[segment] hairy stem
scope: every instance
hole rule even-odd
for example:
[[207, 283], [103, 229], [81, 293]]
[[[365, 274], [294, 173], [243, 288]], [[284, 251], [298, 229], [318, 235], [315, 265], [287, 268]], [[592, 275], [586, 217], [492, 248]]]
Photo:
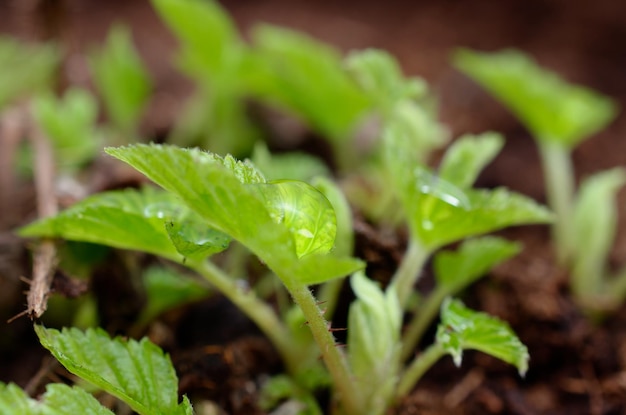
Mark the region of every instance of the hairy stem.
[[418, 242], [413, 238], [411, 238], [408, 249], [404, 256], [400, 265], [396, 272], [392, 277], [391, 284], [396, 291], [401, 307], [406, 308], [407, 302], [415, 284], [421, 275], [421, 271], [431, 251], [426, 249]]
[[446, 354], [445, 350], [437, 343], [434, 343], [412, 361], [401, 377], [396, 390], [396, 398], [398, 400], [407, 395], [421, 378], [425, 372], [437, 362], [440, 358]]
[[288, 288], [295, 302], [301, 309], [306, 319], [313, 336], [320, 349], [325, 364], [333, 379], [334, 385], [340, 394], [339, 398], [346, 414], [353, 415], [358, 415], [366, 413], [365, 408], [362, 407], [365, 400], [360, 396], [359, 390], [355, 387], [355, 383], [345, 356], [336, 343], [332, 333], [329, 331], [327, 322], [323, 316], [322, 312], [308, 287], [302, 284], [298, 284]]
[[575, 178], [569, 149], [557, 144], [552, 143], [547, 140], [541, 140], [539, 146], [545, 178], [546, 193], [549, 205], [557, 215], [552, 229], [553, 237], [556, 242], [556, 249], [559, 262], [564, 265], [570, 260], [573, 253], [571, 247], [570, 229], [572, 221], [575, 186]]
[[201, 275], [221, 292], [253, 321], [269, 339], [282, 357], [290, 373], [296, 373], [302, 356], [292, 346], [288, 330], [271, 307], [256, 296], [255, 292], [238, 286], [235, 281], [209, 261], [202, 262], [188, 262], [183, 264], [193, 269]]

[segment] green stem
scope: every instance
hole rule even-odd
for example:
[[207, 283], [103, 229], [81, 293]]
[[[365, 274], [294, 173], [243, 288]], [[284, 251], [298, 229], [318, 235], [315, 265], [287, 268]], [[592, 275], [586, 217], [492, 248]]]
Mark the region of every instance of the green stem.
[[435, 343], [430, 346], [422, 353], [416, 357], [402, 375], [398, 384], [396, 392], [396, 399], [398, 400], [407, 395], [427, 370], [435, 364], [440, 358], [446, 354], [445, 350], [437, 343]]
[[184, 265], [190, 267], [201, 275], [221, 292], [251, 319], [269, 339], [282, 357], [290, 373], [296, 373], [302, 356], [292, 346], [288, 330], [270, 306], [258, 298], [254, 291], [238, 286], [235, 281], [209, 261], [193, 262], [188, 261]]
[[411, 238], [408, 249], [404, 256], [400, 265], [396, 272], [393, 276], [391, 281], [391, 285], [396, 291], [402, 309], [405, 309], [409, 298], [413, 290], [415, 284], [421, 275], [421, 271], [431, 251], [426, 249], [413, 238]]
[[451, 290], [439, 284], [433, 292], [429, 294], [425, 301], [418, 308], [417, 312], [410, 322], [403, 336], [401, 358], [403, 362], [409, 359], [418, 345], [424, 333], [436, 317], [440, 309], [442, 303], [445, 298], [451, 294]]
[[366, 413], [365, 408], [362, 407], [364, 400], [356, 387], [347, 361], [343, 353], [335, 342], [333, 335], [329, 330], [328, 325], [316, 301], [308, 287], [302, 284], [296, 284], [292, 287], [288, 288], [295, 302], [301, 309], [306, 319], [313, 336], [320, 349], [325, 364], [333, 379], [334, 385], [340, 394], [339, 398], [346, 413], [350, 415], [358, 415]]
[[571, 248], [570, 228], [572, 221], [575, 186], [575, 180], [570, 151], [562, 145], [552, 143], [549, 139], [540, 140], [539, 148], [544, 171], [546, 191], [548, 203], [555, 213], [556, 218], [552, 229], [557, 251], [558, 259], [562, 265], [566, 264], [574, 253]]

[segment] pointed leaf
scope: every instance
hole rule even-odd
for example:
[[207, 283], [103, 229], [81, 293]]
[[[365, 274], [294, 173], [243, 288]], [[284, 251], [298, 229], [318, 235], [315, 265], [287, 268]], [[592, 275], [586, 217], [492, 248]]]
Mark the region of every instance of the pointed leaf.
[[501, 135], [496, 133], [484, 133], [478, 136], [470, 135], [463, 136], [454, 142], [447, 150], [439, 167], [439, 177], [461, 188], [470, 188], [473, 184], [484, 167], [489, 164], [502, 148], [504, 141]]
[[451, 354], [457, 367], [461, 364], [463, 350], [470, 349], [481, 351], [513, 365], [514, 365], [522, 376], [527, 372], [529, 356], [527, 348], [521, 342], [506, 323], [496, 318], [484, 313], [474, 311], [466, 308], [461, 301], [448, 299], [442, 305], [441, 322], [438, 328], [436, 338], [437, 343], [441, 345], [447, 353]]
[[518, 253], [521, 249], [520, 244], [508, 241], [501, 238], [493, 237], [484, 237], [482, 238], [465, 240], [456, 252], [448, 251], [439, 252], [434, 259], [434, 267], [437, 283], [451, 288], [456, 291], [472, 283], [491, 269], [498, 264], [505, 261]]
[[149, 98], [152, 87], [149, 75], [133, 45], [131, 35], [127, 28], [117, 25], [112, 28], [108, 35], [105, 46], [91, 56], [90, 65], [93, 75], [93, 79], [104, 102], [108, 115], [117, 128], [127, 133], [135, 132], [142, 112]]
[[407, 213], [412, 234], [420, 243], [431, 250], [446, 244], [466, 238], [494, 231], [509, 226], [536, 223], [546, 223], [551, 221], [552, 215], [548, 210], [528, 198], [501, 188], [490, 191], [469, 189], [464, 191], [451, 184], [435, 176], [424, 168], [418, 167], [413, 172], [413, 183], [408, 180], [403, 201]]
[[133, 340], [124, 341], [119, 338], [112, 339], [101, 329], [90, 329], [84, 332], [74, 328], [65, 329], [61, 332], [35, 325], [35, 330], [43, 346], [49, 350], [69, 371], [124, 401], [134, 410], [143, 415], [174, 414], [192, 415], [190, 402], [185, 398], [182, 403], [178, 404], [178, 381], [169, 357], [159, 348], [145, 338], [138, 342]]
[[46, 386], [46, 392], [39, 401], [30, 398], [24, 391], [14, 384], [7, 385], [0, 383], [0, 413], [4, 415], [73, 415], [77, 414], [94, 415], [113, 415], [113, 413], [102, 405], [90, 394], [78, 387], [73, 387], [63, 384], [50, 384]]
[[518, 51], [509, 50], [493, 53], [483, 53], [467, 50], [459, 50], [454, 57], [455, 66], [482, 85], [507, 106], [531, 131], [537, 140], [556, 143], [568, 148], [573, 148], [581, 141], [603, 128], [615, 117], [616, 109], [614, 101], [583, 87], [568, 84], [554, 73], [542, 68], [526, 55]]

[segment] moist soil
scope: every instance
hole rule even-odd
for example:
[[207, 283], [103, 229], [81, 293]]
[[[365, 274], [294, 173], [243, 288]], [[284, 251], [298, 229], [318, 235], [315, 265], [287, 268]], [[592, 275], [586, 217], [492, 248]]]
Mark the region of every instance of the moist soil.
[[[487, 1], [346, 1], [227, 1], [223, 2], [243, 31], [261, 21], [300, 29], [343, 50], [370, 47], [385, 48], [398, 57], [406, 73], [426, 78], [440, 97], [441, 118], [453, 135], [488, 130], [500, 131], [508, 138], [503, 152], [478, 180], [479, 187], [506, 186], [544, 202], [542, 175], [536, 150], [527, 132], [502, 107], [449, 65], [449, 53], [460, 45], [489, 51], [513, 46], [531, 53], [539, 62], [575, 82], [585, 84], [614, 98], [626, 109], [626, 5], [618, 0], [598, 0], [581, 6], [564, 0], [495, 2]], [[513, 368], [480, 353], [467, 352], [459, 369], [447, 357], [437, 363], [404, 401], [390, 413], [398, 415], [493, 414], [605, 415], [626, 413], [626, 305], [602, 320], [583, 315], [568, 293], [567, 274], [556, 265], [547, 227], [532, 226], [505, 230], [500, 235], [523, 242], [524, 251], [461, 294], [467, 305], [507, 320], [530, 350], [530, 369], [523, 379]], [[166, 135], [192, 86], [169, 64], [176, 44], [145, 1], [47, 0], [5, 0], [0, 3], [0, 31], [34, 41], [52, 39], [63, 45], [66, 55], [58, 87], [72, 83], [89, 87], [85, 53], [102, 40], [113, 21], [130, 24], [140, 51], [156, 83], [155, 97], [144, 118], [143, 134], [158, 140]], [[236, 415], [264, 414], [257, 404], [260, 385], [271, 375], [281, 371], [278, 356], [256, 328], [224, 298], [216, 296], [161, 316], [146, 333], [170, 353], [180, 378], [180, 391], [200, 400], [214, 401], [224, 413]], [[15, 181], [11, 199], [0, 201], [0, 314], [0, 380], [16, 382], [35, 395], [49, 380], [64, 381], [71, 379], [37, 343], [28, 318], [3, 323], [24, 309], [26, 284], [20, 278], [31, 275], [27, 242], [12, 235], [12, 230], [35, 217], [33, 185]], [[102, 325], [112, 333], [125, 335], [142, 302], [117, 252], [94, 276], [88, 287], [58, 276], [55, 280], [56, 292], [77, 295], [89, 289], [98, 299]], [[626, 163], [626, 116], [620, 115], [610, 127], [579, 147], [573, 154], [578, 177]], [[357, 219], [357, 254], [369, 261], [369, 272], [384, 281], [396, 266], [404, 244], [402, 235], [386, 235]], [[106, 161], [96, 162], [88, 190], [94, 191], [137, 183], [138, 177]], [[626, 215], [622, 216], [609, 264], [616, 269], [626, 263]], [[296, 148], [315, 148], [316, 140], [306, 130], [295, 140]], [[346, 289], [345, 302], [333, 318], [334, 327], [342, 325], [350, 296]], [[418, 288], [426, 293], [433, 285], [427, 271]], [[63, 316], [56, 316], [51, 305], [47, 319], [63, 322]], [[619, 196], [620, 213], [626, 206], [626, 193]], [[154, 260], [141, 257], [140, 266]], [[278, 138], [286, 132], [274, 131]]]

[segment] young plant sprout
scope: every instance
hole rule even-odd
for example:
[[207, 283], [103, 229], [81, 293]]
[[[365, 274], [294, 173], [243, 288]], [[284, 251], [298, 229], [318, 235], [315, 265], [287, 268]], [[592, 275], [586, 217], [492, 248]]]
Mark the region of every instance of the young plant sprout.
[[617, 192], [626, 182], [626, 169], [616, 168], [595, 174], [585, 179], [576, 191], [571, 152], [580, 143], [602, 129], [616, 116], [616, 106], [612, 100], [586, 88], [569, 84], [553, 73], [541, 68], [530, 58], [518, 51], [508, 50], [496, 53], [482, 53], [462, 49], [454, 57], [455, 64], [462, 71], [484, 87], [505, 105], [523, 122], [535, 139], [539, 149], [543, 166], [548, 203], [556, 214], [553, 229], [554, 242], [558, 258], [571, 272], [571, 286], [573, 294], [584, 309], [596, 312], [610, 310], [621, 304], [626, 296], [626, 270], [619, 270], [616, 276], [611, 276], [607, 268], [608, 255], [615, 235], [617, 219], [615, 200]]

